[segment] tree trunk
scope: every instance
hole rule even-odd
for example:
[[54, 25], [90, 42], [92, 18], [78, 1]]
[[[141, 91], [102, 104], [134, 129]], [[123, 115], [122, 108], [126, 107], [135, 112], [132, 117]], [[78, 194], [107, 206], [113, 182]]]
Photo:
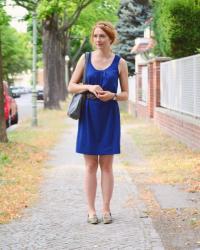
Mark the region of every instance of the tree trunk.
[[2, 67], [2, 59], [1, 42], [1, 32], [0, 35], [0, 142], [8, 142], [6, 131], [6, 126], [4, 114], [4, 103], [3, 86], [3, 79], [2, 72], [3, 74]]
[[58, 38], [58, 20], [57, 16], [53, 15], [48, 19], [43, 22], [43, 50], [44, 72], [44, 107], [48, 109], [60, 109], [60, 103], [59, 105], [60, 95], [60, 89], [59, 91], [60, 85], [60, 74], [58, 70], [59, 61], [60, 53], [60, 42]]
[[[66, 39], [63, 39], [64, 33], [69, 31], [69, 29], [73, 26], [80, 15], [83, 9], [87, 7], [93, 0], [83, 0], [78, 2], [74, 1], [73, 5], [77, 5], [73, 13], [67, 19], [67, 5], [62, 18], [58, 17], [58, 13], [54, 12], [55, 13], [49, 16], [46, 12], [46, 20], [43, 21], [42, 26], [43, 53], [44, 73], [44, 107], [50, 109], [60, 109], [59, 100], [65, 100], [67, 93], [66, 83], [65, 78], [65, 61], [66, 49], [62, 48], [65, 43]], [[17, 4], [31, 11], [37, 8], [37, 5], [42, 1], [30, 1], [14, 0]], [[49, 8], [53, 8], [53, 3], [49, 3]], [[59, 10], [59, 14], [61, 14], [60, 10], [63, 11], [62, 8]], [[65, 4], [65, 1], [62, 3]]]

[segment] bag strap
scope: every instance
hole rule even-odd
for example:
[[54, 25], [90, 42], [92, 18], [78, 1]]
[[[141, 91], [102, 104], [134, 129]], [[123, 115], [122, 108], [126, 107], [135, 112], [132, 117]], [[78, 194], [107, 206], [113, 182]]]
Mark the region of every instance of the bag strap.
[[87, 69], [89, 58], [90, 52], [86, 52], [85, 55], [85, 63], [83, 76], [83, 80], [82, 81], [84, 85], [86, 82], [86, 75]]

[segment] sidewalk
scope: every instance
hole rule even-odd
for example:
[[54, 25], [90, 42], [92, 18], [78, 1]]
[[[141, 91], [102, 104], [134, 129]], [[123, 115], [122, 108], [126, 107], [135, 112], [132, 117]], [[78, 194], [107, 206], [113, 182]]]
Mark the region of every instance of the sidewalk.
[[[115, 185], [111, 208], [114, 220], [112, 224], [106, 225], [101, 223], [97, 225], [91, 225], [86, 223], [87, 217], [87, 213], [83, 188], [84, 167], [82, 155], [75, 154], [76, 123], [68, 118], [66, 123], [70, 126], [66, 131], [62, 138], [55, 148], [50, 152], [51, 160], [47, 162], [47, 168], [45, 168], [45, 179], [41, 187], [40, 196], [37, 204], [33, 207], [27, 209], [21, 219], [16, 220], [9, 224], [5, 225], [0, 225], [0, 249], [6, 250], [31, 249], [54, 250], [67, 249], [109, 249], [160, 250], [164, 249], [158, 234], [153, 227], [151, 219], [144, 216], [145, 206], [138, 196], [137, 188], [131, 180], [128, 174], [123, 168], [123, 164], [120, 156], [116, 156], [114, 165]], [[101, 202], [100, 183], [99, 181], [97, 196], [97, 215], [101, 218]], [[122, 138], [128, 138], [125, 134], [122, 126]], [[127, 142], [130, 150], [131, 144]]]

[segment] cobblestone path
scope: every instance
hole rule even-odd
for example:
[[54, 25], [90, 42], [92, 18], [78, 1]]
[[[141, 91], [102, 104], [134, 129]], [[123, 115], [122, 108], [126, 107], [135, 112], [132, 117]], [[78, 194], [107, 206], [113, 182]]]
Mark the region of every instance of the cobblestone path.
[[[145, 208], [144, 204], [139, 199], [136, 187], [129, 177], [126, 171], [122, 168], [123, 164], [119, 155], [115, 159], [114, 169], [115, 179], [115, 187], [112, 202], [112, 215], [114, 219], [112, 224], [105, 225], [101, 223], [97, 225], [91, 225], [86, 223], [87, 215], [83, 186], [84, 168], [82, 156], [74, 153], [76, 129], [74, 121], [68, 121], [71, 125], [55, 148], [50, 152], [51, 160], [47, 162], [47, 166], [52, 166], [45, 169], [45, 179], [40, 190], [40, 197], [36, 205], [25, 210], [24, 215], [19, 219], [5, 225], [0, 225], [0, 249], [7, 250], [19, 250], [23, 249], [34, 250], [39, 250], [84, 249], [99, 249], [128, 250], [132, 249], [137, 250], [160, 250], [164, 249], [159, 236], [154, 229], [150, 218], [141, 218], [141, 215]], [[97, 215], [101, 218], [101, 203], [100, 182], [98, 182], [97, 203]]]

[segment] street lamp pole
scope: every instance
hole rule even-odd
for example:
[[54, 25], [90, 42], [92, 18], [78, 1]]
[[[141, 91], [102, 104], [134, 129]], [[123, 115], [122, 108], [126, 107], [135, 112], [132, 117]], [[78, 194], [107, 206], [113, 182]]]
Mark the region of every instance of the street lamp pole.
[[66, 55], [65, 58], [65, 81], [68, 86], [69, 80], [69, 61], [70, 59], [68, 55]]
[[33, 85], [32, 94], [32, 126], [36, 127], [38, 125], [37, 118], [37, 93], [36, 89], [37, 79], [37, 17], [36, 10], [34, 10], [32, 18], [33, 26], [33, 52], [32, 69], [32, 81]]

